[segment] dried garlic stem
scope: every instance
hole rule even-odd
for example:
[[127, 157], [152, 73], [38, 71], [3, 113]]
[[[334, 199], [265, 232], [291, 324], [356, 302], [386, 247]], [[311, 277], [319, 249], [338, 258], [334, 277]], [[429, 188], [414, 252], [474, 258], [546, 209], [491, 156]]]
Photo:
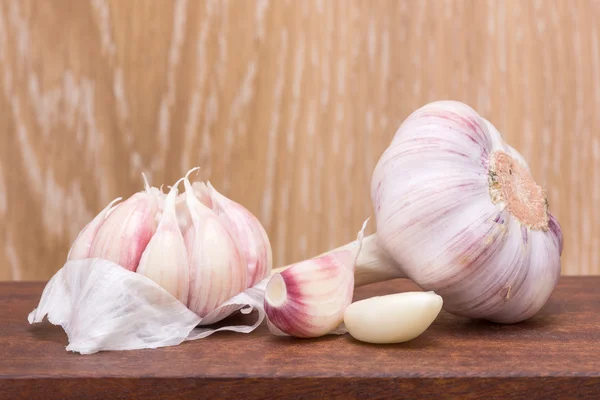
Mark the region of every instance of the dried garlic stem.
[[[398, 264], [394, 262], [378, 244], [378, 239], [376, 233], [363, 238], [362, 246], [357, 259], [355, 271], [355, 287], [357, 287], [398, 278], [407, 278], [406, 274], [402, 271]], [[354, 241], [332, 250], [318, 256], [319, 257], [323, 255], [348, 249], [356, 243]], [[272, 274], [279, 273], [288, 268], [289, 266], [273, 269]]]

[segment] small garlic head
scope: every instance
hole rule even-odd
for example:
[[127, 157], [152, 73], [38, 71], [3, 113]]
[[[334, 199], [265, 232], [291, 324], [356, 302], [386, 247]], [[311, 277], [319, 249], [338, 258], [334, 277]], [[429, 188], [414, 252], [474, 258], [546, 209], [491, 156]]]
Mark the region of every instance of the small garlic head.
[[[112, 202], [103, 210], [82, 230], [72, 246], [68, 256], [69, 261], [93, 258], [108, 260], [130, 271], [136, 272], [149, 278], [202, 318], [201, 325], [217, 322], [250, 304], [262, 306], [262, 297], [257, 301], [259, 294], [264, 292], [266, 282], [260, 283], [270, 273], [272, 261], [271, 249], [267, 235], [257, 219], [248, 210], [217, 192], [213, 187], [202, 182], [191, 183], [188, 176], [199, 168], [193, 168], [165, 194], [161, 188], [151, 187], [144, 175], [145, 190], [135, 194], [117, 206]], [[184, 181], [185, 192], [178, 196], [178, 185]]]
[[545, 192], [532, 178], [527, 163], [517, 151], [504, 142], [496, 128], [467, 105], [452, 101], [441, 101], [429, 104], [411, 114], [403, 123], [379, 161], [373, 175], [371, 193], [377, 221], [377, 230], [381, 245], [409, 277], [426, 290], [434, 290], [444, 298], [445, 309], [455, 314], [507, 323], [521, 321], [533, 315], [545, 304], [559, 279], [562, 236], [557, 220], [549, 213]]

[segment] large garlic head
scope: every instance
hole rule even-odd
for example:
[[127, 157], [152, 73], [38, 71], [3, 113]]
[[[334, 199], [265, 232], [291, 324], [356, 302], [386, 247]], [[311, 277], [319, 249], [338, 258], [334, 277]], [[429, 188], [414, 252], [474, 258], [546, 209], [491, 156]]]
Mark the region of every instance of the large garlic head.
[[467, 105], [453, 101], [439, 101], [427, 105], [412, 113], [402, 124], [378, 163], [373, 176], [371, 190], [380, 244], [401, 267], [405, 273], [425, 290], [433, 290], [444, 298], [444, 308], [454, 314], [506, 323], [516, 322], [529, 318], [543, 306], [555, 287], [560, 275], [562, 246], [562, 235], [559, 224], [549, 212], [545, 192], [532, 178], [528, 165], [521, 155], [504, 141], [496, 128]]

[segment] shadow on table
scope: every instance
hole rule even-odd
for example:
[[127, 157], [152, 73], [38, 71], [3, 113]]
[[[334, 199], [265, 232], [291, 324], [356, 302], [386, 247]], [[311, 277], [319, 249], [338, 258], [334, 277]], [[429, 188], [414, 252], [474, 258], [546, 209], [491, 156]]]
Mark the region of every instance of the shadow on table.
[[68, 341], [67, 336], [61, 326], [57, 326], [52, 324], [47, 321], [27, 326], [27, 331], [35, 340], [40, 341], [45, 341], [58, 343], [66, 347]]

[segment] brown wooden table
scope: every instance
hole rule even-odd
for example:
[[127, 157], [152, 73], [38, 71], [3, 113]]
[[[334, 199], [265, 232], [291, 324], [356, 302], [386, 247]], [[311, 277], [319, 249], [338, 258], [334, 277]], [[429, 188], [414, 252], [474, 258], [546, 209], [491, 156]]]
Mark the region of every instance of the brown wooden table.
[[[338, 398], [342, 399], [411, 398], [473, 398], [548, 399], [561, 398], [600, 399], [600, 277], [563, 277], [557, 289], [543, 310], [530, 320], [516, 325], [500, 325], [456, 317], [444, 312], [422, 336], [406, 344], [378, 346], [359, 343], [347, 335], [311, 340], [274, 337], [263, 327], [250, 334], [223, 333], [175, 347], [140, 351], [106, 352], [83, 356], [65, 351], [67, 339], [61, 328], [46, 323], [30, 326], [26, 315], [36, 306], [43, 287], [43, 283], [0, 283], [0, 398], [20, 399], [83, 398], [137, 399], [232, 398]], [[356, 298], [417, 289], [412, 283], [399, 280], [357, 289]]]

